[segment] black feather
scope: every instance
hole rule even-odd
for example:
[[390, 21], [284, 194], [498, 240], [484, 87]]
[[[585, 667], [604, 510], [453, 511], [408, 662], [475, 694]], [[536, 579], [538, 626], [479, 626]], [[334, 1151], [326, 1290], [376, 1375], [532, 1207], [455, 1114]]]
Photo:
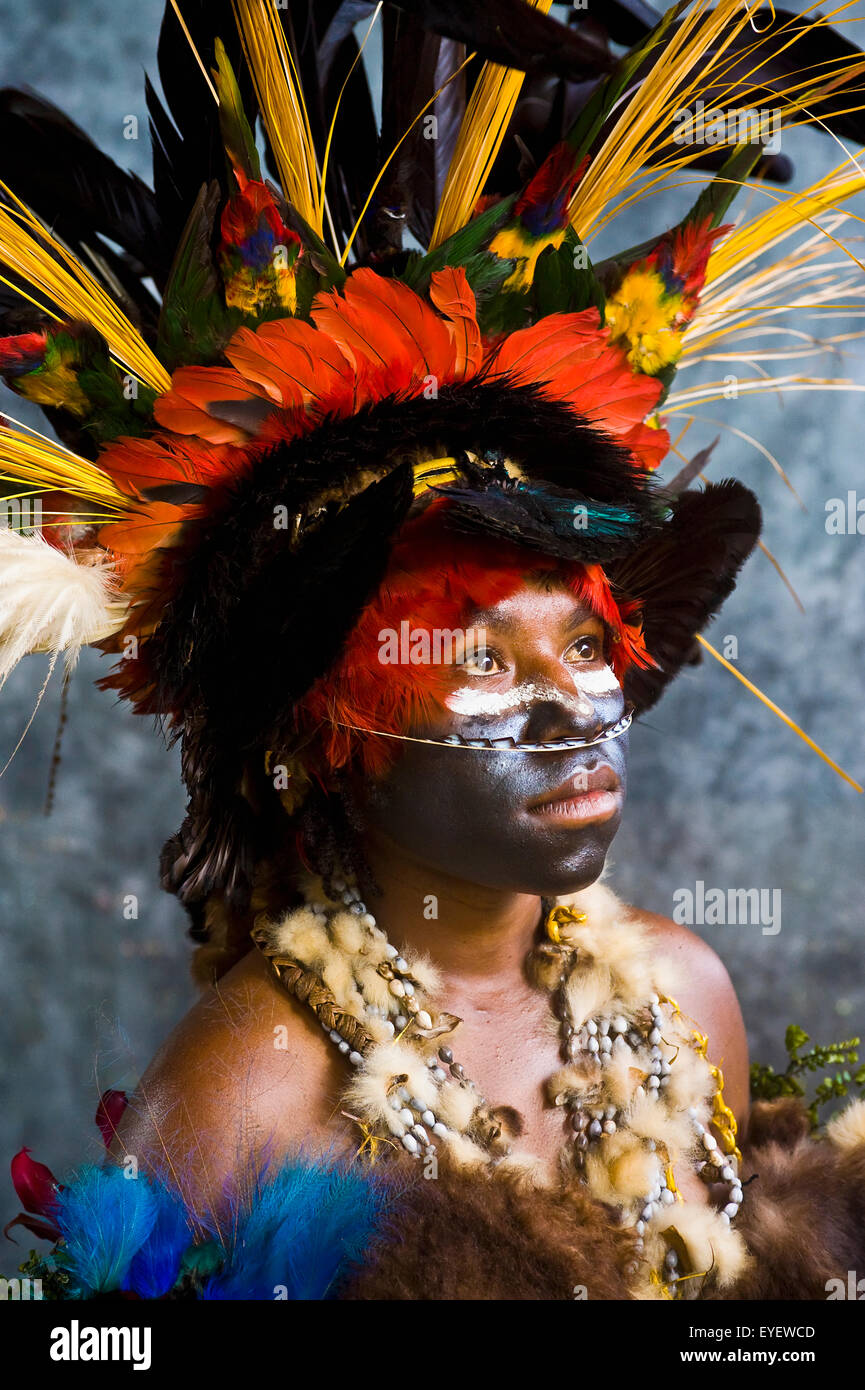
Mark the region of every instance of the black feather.
[[[173, 254], [202, 185], [217, 180], [224, 189], [227, 172], [216, 103], [170, 1], [165, 7], [157, 48], [158, 71], [164, 97], [164, 106], [149, 80], [145, 88], [153, 142], [154, 189], [161, 220]], [[258, 112], [252, 81], [245, 63], [230, 0], [185, 0], [181, 12], [199, 57], [208, 73], [216, 66], [215, 40], [221, 38], [237, 79], [243, 107], [253, 126]]]
[[400, 0], [400, 8], [419, 18], [425, 27], [457, 40], [486, 59], [527, 72], [539, 71], [556, 73], [573, 80], [611, 70], [616, 61], [609, 54], [604, 40], [587, 27], [585, 32], [577, 32], [520, 0], [496, 0], [495, 4], [480, 4], [475, 0]]
[[[290, 531], [274, 528], [270, 490], [249, 489], [238, 506], [241, 516], [233, 527], [235, 547], [225, 550], [224, 535], [213, 533], [197, 549], [193, 569], [152, 640], [162, 700], [186, 700], [182, 745], [182, 774], [191, 794], [187, 818], [180, 832], [165, 846], [162, 863], [165, 886], [178, 892], [189, 905], [219, 891], [238, 909], [247, 905], [253, 862], [262, 852], [262, 830], [244, 793], [248, 765], [268, 747], [286, 748], [292, 742], [292, 705], [334, 661], [357, 615], [382, 578], [393, 538], [412, 502], [412, 470], [405, 464], [343, 506], [329, 507], [296, 548]], [[257, 512], [258, 528], [248, 526], [248, 511]]]
[[738, 572], [758, 541], [761, 528], [761, 511], [755, 495], [737, 480], [726, 480], [700, 491], [683, 491], [673, 504], [672, 516], [659, 535], [639, 546], [632, 554], [606, 567], [614, 590], [642, 601], [643, 629], [647, 648], [660, 667], [644, 670], [631, 667], [625, 678], [625, 694], [640, 713], [652, 707], [681, 667], [700, 658], [695, 636], [705, 627], [734, 588]]

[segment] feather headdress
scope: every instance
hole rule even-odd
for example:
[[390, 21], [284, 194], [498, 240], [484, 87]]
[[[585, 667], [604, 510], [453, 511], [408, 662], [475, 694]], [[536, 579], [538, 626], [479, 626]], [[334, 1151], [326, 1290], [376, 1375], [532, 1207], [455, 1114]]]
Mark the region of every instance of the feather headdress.
[[[665, 490], [654, 475], [671, 444], [664, 417], [689, 406], [694, 393], [671, 390], [675, 373], [766, 317], [766, 286], [806, 288], [823, 220], [865, 183], [853, 162], [802, 195], [776, 192], [790, 167], [742, 117], [754, 106], [771, 113], [774, 130], [810, 120], [862, 144], [864, 56], [819, 16], [756, 15], [761, 2], [681, 0], [660, 17], [632, 0], [605, 0], [559, 24], [546, 0], [499, 3], [494, 20], [469, 0], [376, 6], [340, 0], [288, 8], [266, 0], [169, 0], [158, 48], [163, 101], [147, 83], [154, 161], [153, 190], [117, 168], [53, 105], [17, 90], [0, 91], [0, 373], [16, 392], [41, 405], [62, 444], [3, 423], [0, 438], [5, 505], [39, 494], [42, 535], [0, 534], [0, 681], [27, 650], [76, 653], [89, 641], [121, 658], [103, 683], [164, 720], [183, 744], [183, 771], [200, 814], [186, 857], [191, 896], [245, 891], [252, 763], [335, 660], [380, 582], [407, 520], [443, 499], [452, 523], [585, 569], [582, 583], [630, 642], [621, 674], [636, 710], [646, 709], [686, 661], [760, 534], [757, 499], [736, 481], [688, 490], [707, 457], [699, 454]], [[703, 170], [703, 190], [682, 223], [594, 266], [587, 246], [616, 213], [681, 173]], [[722, 222], [734, 193], [753, 175], [771, 190], [772, 209], [732, 230]], [[371, 92], [361, 51], [378, 24], [384, 57], [381, 102]], [[755, 262], [806, 223], [812, 240], [764, 270]], [[709, 105], [728, 114], [720, 132], [682, 123]], [[631, 46], [617, 59], [609, 41]]]

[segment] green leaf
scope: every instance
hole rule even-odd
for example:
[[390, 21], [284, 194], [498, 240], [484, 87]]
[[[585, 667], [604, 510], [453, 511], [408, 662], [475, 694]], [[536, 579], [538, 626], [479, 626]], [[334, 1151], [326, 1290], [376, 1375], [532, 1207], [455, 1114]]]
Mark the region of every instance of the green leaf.
[[798, 1049], [810, 1040], [809, 1035], [796, 1025], [788, 1025], [785, 1035], [785, 1049], [792, 1058]]

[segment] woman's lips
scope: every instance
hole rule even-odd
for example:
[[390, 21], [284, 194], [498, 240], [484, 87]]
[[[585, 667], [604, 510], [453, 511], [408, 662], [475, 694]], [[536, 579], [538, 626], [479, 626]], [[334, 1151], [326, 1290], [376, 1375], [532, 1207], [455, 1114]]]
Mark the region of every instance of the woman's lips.
[[620, 782], [618, 776], [608, 764], [590, 771], [580, 770], [557, 788], [529, 804], [527, 809], [534, 816], [541, 817], [546, 821], [567, 824], [585, 824], [609, 819], [619, 811], [621, 804]]

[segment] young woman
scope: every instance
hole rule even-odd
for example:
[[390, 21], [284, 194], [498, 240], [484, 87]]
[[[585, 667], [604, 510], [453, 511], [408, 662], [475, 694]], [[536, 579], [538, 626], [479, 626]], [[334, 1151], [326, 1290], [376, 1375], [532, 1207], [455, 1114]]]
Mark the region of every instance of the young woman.
[[[0, 535], [4, 592], [0, 674], [31, 649], [74, 655], [88, 641], [119, 658], [103, 682], [180, 738], [189, 814], [162, 856], [162, 881], [190, 910], [202, 999], [162, 1048], [131, 1098], [107, 1092], [99, 1112], [110, 1160], [60, 1186], [22, 1151], [12, 1168], [33, 1228], [59, 1241], [39, 1270], [61, 1296], [515, 1298], [824, 1297], [826, 1271], [857, 1267], [865, 1104], [851, 1106], [818, 1147], [797, 1103], [749, 1112], [747, 1050], [740, 1011], [721, 961], [684, 927], [622, 903], [599, 879], [624, 805], [628, 730], [688, 661], [760, 534], [757, 499], [733, 479], [694, 490], [700, 455], [663, 489], [655, 474], [671, 443], [658, 411], [699, 320], [701, 291], [779, 233], [770, 217], [733, 232], [719, 225], [734, 190], [761, 158], [760, 146], [737, 147], [679, 226], [593, 270], [581, 241], [613, 190], [622, 197], [650, 155], [637, 132], [668, 127], [679, 92], [669, 73], [712, 79], [715, 39], [741, 37], [750, 15], [724, 3], [701, 23], [646, 37], [619, 65], [603, 54], [596, 96], [529, 173], [494, 163], [514, 103], [498, 65], [523, 49], [570, 78], [590, 60], [571, 30], [516, 6], [513, 36], [479, 35], [490, 62], [476, 73], [437, 210], [404, 177], [352, 208], [353, 159], [324, 164], [295, 82], [345, 59], [351, 35], [282, 32], [280, 11], [238, 1], [235, 24], [219, 6], [192, 7], [184, 28], [169, 7], [162, 47], [164, 88], [183, 141], [153, 98], [157, 194], [100, 164], [113, 196], [88, 216], [125, 254], [106, 246], [101, 269], [131, 318], [24, 207], [0, 220], [5, 259], [54, 297], [54, 318], [20, 304], [0, 364], [19, 392], [45, 404], [69, 448], [0, 428], [8, 476], [43, 490], [50, 536]], [[422, 10], [387, 33], [404, 66], [415, 53], [434, 101], [438, 18]], [[29, 101], [16, 127], [41, 158], [32, 198], [44, 203], [53, 115]], [[386, 92], [385, 127], [417, 117], [415, 83]], [[260, 116], [282, 192], [265, 180], [245, 109]], [[833, 94], [856, 72], [856, 52], [838, 44], [824, 77]], [[426, 255], [397, 246], [402, 221], [431, 246]], [[80, 133], [66, 131], [65, 157], [95, 158]], [[89, 248], [84, 212], [57, 234]], [[789, 41], [785, 20], [746, 52]], [[796, 90], [772, 95], [789, 119], [799, 115]], [[447, 20], [472, 40], [471, 6]], [[806, 198], [789, 215], [810, 221]]]

